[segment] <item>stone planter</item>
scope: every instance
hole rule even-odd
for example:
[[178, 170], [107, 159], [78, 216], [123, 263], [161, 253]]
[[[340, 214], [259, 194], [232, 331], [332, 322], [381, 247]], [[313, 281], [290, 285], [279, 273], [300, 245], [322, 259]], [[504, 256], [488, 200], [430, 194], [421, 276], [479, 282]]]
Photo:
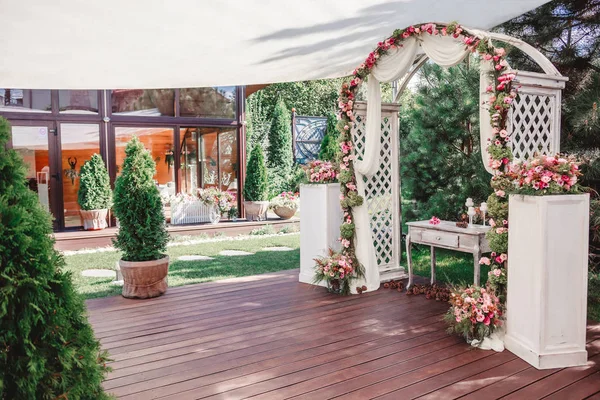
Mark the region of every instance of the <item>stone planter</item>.
[[[338, 182], [331, 184], [306, 184], [300, 186], [300, 197], [302, 201], [302, 211], [300, 217], [300, 267], [299, 282], [313, 284], [315, 272], [315, 258], [326, 256], [329, 248], [339, 251], [341, 246], [338, 240], [340, 233], [340, 227], [343, 215], [339, 199], [340, 193], [340, 186]], [[321, 281], [319, 286], [327, 286], [327, 282]]]
[[108, 209], [102, 209], [98, 210], [80, 210], [80, 213], [84, 230], [101, 230], [107, 228], [107, 219]]
[[292, 218], [296, 213], [297, 209], [293, 208], [277, 206], [273, 208], [273, 212], [279, 217], [284, 220], [287, 220]]
[[586, 324], [589, 222], [589, 194], [577, 195], [531, 196], [511, 195], [509, 199], [509, 240], [507, 307], [507, 317], [505, 347], [538, 369], [560, 368], [587, 364], [586, 341]]
[[157, 297], [165, 293], [167, 289], [167, 277], [169, 265], [169, 258], [167, 257], [158, 260], [135, 262], [119, 260], [120, 270], [122, 274], [124, 283], [122, 293], [123, 297], [130, 298], [138, 298], [143, 299], [148, 298]]
[[246, 219], [250, 221], [259, 221], [266, 220], [266, 214], [268, 210], [269, 205], [269, 201], [256, 201], [258, 202], [250, 201], [244, 201], [244, 205], [246, 214]]

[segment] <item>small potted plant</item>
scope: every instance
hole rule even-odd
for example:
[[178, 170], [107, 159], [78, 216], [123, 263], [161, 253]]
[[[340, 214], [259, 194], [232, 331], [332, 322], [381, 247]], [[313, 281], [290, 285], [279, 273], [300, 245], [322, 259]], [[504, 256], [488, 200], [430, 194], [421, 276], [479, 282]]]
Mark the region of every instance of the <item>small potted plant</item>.
[[297, 193], [289, 192], [283, 192], [270, 201], [270, 207], [276, 215], [285, 220], [292, 218], [295, 214], [298, 208], [298, 202], [299, 198]]
[[221, 216], [228, 215], [232, 207], [232, 202], [234, 201], [234, 197], [231, 193], [222, 191], [216, 188], [210, 188], [204, 189], [198, 189], [198, 197], [200, 201], [211, 209], [209, 218], [211, 223], [215, 224], [219, 222]]
[[233, 204], [228, 213], [228, 217], [234, 222], [237, 222], [238, 218], [238, 210], [237, 206], [234, 205]]
[[82, 166], [79, 174], [80, 182], [78, 193], [78, 203], [80, 207], [80, 213], [85, 230], [100, 230], [107, 228], [107, 218], [108, 210], [112, 205], [112, 194], [110, 186], [110, 179], [106, 168], [101, 156], [97, 154], [93, 154], [90, 160], [86, 161]]
[[347, 256], [329, 249], [328, 256], [315, 259], [316, 265], [315, 270], [314, 283], [317, 284], [323, 281], [326, 281], [328, 289], [331, 293], [346, 295], [350, 294], [350, 281], [353, 277], [355, 272], [352, 260], [351, 258]]
[[244, 204], [247, 219], [251, 221], [258, 221], [266, 219], [266, 215], [269, 205], [269, 201], [267, 201], [268, 191], [268, 185], [267, 170], [265, 164], [263, 152], [261, 146], [257, 144], [251, 152], [248, 163], [246, 180], [244, 186], [243, 194], [245, 199]]
[[165, 253], [168, 239], [160, 194], [152, 179], [155, 173], [155, 163], [150, 154], [135, 136], [128, 144], [125, 151], [126, 155], [121, 175], [116, 179], [114, 197], [114, 211], [120, 222], [120, 228], [114, 243], [115, 247], [122, 251], [122, 257], [119, 263], [124, 282], [122, 296], [129, 298], [147, 298], [159, 296], [166, 292], [169, 260]]

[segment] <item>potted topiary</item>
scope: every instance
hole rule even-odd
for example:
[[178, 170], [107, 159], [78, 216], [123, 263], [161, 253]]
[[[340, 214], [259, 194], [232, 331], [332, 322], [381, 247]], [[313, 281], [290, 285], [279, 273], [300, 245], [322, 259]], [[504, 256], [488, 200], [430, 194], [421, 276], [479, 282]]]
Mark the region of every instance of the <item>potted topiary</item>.
[[296, 214], [298, 207], [298, 201], [299, 199], [298, 194], [291, 192], [283, 192], [270, 201], [270, 207], [276, 215], [285, 220], [290, 219]]
[[246, 212], [246, 218], [251, 221], [258, 221], [266, 219], [266, 213], [269, 207], [268, 194], [268, 182], [267, 173], [262, 148], [257, 144], [251, 152], [247, 168], [247, 174], [243, 194], [245, 199], [244, 204]]
[[165, 254], [168, 239], [160, 194], [153, 180], [155, 172], [155, 163], [149, 153], [135, 136], [128, 144], [125, 151], [126, 155], [121, 175], [116, 179], [114, 197], [114, 211], [120, 222], [120, 228], [114, 245], [124, 253], [119, 263], [124, 282], [122, 296], [129, 298], [147, 298], [161, 296], [167, 289], [167, 278], [169, 259]]
[[80, 207], [80, 212], [83, 224], [85, 230], [100, 230], [106, 228], [108, 210], [112, 205], [112, 194], [110, 186], [110, 179], [104, 163], [100, 155], [94, 154], [91, 159], [85, 162], [82, 166], [79, 173], [80, 183], [78, 194], [78, 203]]

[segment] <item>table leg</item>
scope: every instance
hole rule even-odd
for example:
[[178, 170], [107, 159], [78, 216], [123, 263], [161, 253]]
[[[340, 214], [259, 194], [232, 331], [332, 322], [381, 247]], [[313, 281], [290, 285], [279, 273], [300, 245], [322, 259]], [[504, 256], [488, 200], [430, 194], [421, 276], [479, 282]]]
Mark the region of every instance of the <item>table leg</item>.
[[436, 260], [435, 247], [433, 246], [430, 247], [431, 263], [431, 280], [430, 282], [432, 286], [436, 281], [435, 269], [436, 267]]
[[479, 246], [476, 246], [473, 254], [474, 258], [474, 285], [476, 286], [480, 286], [480, 264], [479, 262], [482, 256], [482, 254]]
[[412, 260], [411, 243], [411, 239], [410, 234], [406, 234], [406, 245], [407, 259], [409, 280], [408, 281], [407, 289], [411, 288], [413, 283], [413, 275]]

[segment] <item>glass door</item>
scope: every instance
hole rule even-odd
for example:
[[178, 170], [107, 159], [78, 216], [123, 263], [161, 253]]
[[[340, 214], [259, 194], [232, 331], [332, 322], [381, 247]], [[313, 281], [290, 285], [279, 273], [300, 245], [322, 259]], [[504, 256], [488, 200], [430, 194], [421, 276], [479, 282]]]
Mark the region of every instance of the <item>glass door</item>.
[[78, 193], [80, 180], [79, 175], [81, 167], [95, 153], [100, 154], [100, 125], [96, 123], [60, 123], [58, 135], [59, 150], [59, 154], [57, 158], [60, 170], [61, 177], [61, 181], [59, 193], [59, 201], [61, 205], [59, 212], [62, 223], [59, 229], [67, 229], [82, 227], [82, 221], [80, 217], [80, 208], [78, 202]]
[[37, 193], [40, 202], [43, 208], [52, 213], [54, 217], [54, 229], [60, 229], [60, 219], [57, 195], [61, 177], [55, 161], [57, 149], [56, 142], [57, 131], [54, 122], [28, 121], [11, 121], [12, 131], [11, 147], [24, 159], [27, 169], [26, 176], [29, 188]]

